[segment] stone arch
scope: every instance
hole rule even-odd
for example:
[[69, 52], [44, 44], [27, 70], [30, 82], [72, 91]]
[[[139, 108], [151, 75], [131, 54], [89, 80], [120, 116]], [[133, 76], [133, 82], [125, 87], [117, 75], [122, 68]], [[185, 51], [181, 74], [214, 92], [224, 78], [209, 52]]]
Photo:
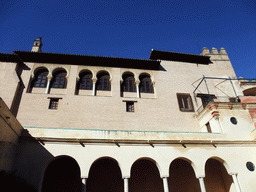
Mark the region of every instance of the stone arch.
[[229, 174], [230, 172], [231, 174], [232, 170], [228, 163], [223, 159], [217, 156], [212, 156], [210, 157], [205, 161], [204, 168], [205, 169], [206, 162], [210, 159], [214, 159], [218, 161], [223, 164], [223, 165]]
[[164, 192], [163, 186], [163, 182], [160, 176], [160, 168], [156, 161], [152, 159], [147, 157], [143, 157], [138, 159], [132, 164], [130, 173], [131, 171], [129, 182], [129, 192], [142, 191], [140, 192], [154, 191]]
[[51, 71], [51, 75], [53, 75], [56, 71], [61, 70], [65, 70], [67, 74], [66, 77], [66, 78], [69, 77], [69, 73], [70, 73], [68, 69], [64, 66], [58, 66], [54, 67]]
[[55, 157], [52, 161], [50, 161], [45, 170], [42, 185], [41, 192], [60, 192], [64, 191], [69, 192], [81, 192], [82, 188], [81, 176], [79, 175], [81, 174], [79, 165], [75, 159], [69, 156], [62, 155], [62, 156]]
[[97, 77], [100, 73], [107, 73], [109, 76], [109, 80], [112, 81], [112, 75], [109, 70], [105, 69], [101, 70], [100, 70], [95, 73], [96, 75], [96, 79]]
[[129, 74], [133, 75], [134, 79], [135, 77], [135, 73], [134, 73], [131, 71], [126, 71], [122, 73], [121, 77], [121, 81], [123, 81], [123, 76]]
[[91, 166], [89, 172], [88, 178], [86, 184], [86, 191], [89, 192], [96, 192], [100, 191], [111, 192], [113, 191], [118, 192], [123, 192], [124, 187], [124, 183], [122, 178], [122, 174], [118, 161], [110, 157], [101, 157], [94, 161]]
[[196, 167], [194, 163], [190, 160], [186, 158], [182, 157], [180, 157], [175, 159], [170, 163], [169, 172], [169, 176], [168, 181], [169, 185], [169, 191], [181, 192], [186, 191], [190, 191], [199, 192], [201, 191], [198, 179], [196, 177], [195, 171]]
[[232, 184], [233, 182], [232, 176], [228, 174], [227, 170], [224, 164], [225, 161], [222, 159], [218, 157], [212, 157], [208, 159], [205, 164], [205, 179], [204, 177], [205, 187], [207, 192], [229, 192]]

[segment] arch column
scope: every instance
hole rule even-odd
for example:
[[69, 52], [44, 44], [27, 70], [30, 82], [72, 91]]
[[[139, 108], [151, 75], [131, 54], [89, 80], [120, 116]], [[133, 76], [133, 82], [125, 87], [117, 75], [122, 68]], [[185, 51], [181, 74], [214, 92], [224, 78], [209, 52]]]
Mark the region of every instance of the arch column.
[[139, 87], [140, 81], [138, 80], [136, 81], [135, 82], [136, 88], [137, 98], [140, 98]]
[[204, 178], [204, 176], [201, 176], [197, 177], [199, 180], [201, 191], [202, 192], [206, 192], [206, 190], [203, 178]]
[[86, 192], [86, 179], [88, 178], [82, 178], [82, 192]]
[[92, 96], [96, 96], [96, 86], [97, 78], [92, 78], [93, 85], [93, 89]]
[[47, 81], [46, 92], [44, 93], [49, 94], [50, 83], [52, 78], [52, 76], [47, 76]]
[[124, 178], [124, 192], [129, 192], [128, 178]]
[[230, 173], [230, 174], [232, 177], [233, 181], [235, 185], [236, 190], [237, 192], [241, 192], [241, 191], [237, 178], [237, 173]]
[[164, 177], [162, 178], [163, 180], [164, 192], [169, 192], [168, 183], [167, 177]]

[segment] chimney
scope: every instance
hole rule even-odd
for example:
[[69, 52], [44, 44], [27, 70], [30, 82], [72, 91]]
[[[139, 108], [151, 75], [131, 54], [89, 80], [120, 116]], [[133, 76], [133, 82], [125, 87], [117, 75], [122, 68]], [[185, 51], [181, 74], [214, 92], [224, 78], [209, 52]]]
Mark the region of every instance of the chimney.
[[38, 39], [34, 40], [34, 44], [33, 44], [31, 52], [43, 52], [41, 50], [42, 44], [41, 37], [38, 37]]

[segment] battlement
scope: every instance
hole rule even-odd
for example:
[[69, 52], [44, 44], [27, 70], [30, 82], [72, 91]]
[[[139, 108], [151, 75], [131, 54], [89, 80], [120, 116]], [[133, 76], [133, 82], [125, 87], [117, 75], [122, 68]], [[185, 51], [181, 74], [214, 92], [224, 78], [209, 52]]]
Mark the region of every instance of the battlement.
[[224, 48], [220, 48], [219, 53], [216, 47], [215, 49], [214, 46], [211, 51], [210, 53], [210, 50], [208, 48], [204, 47], [202, 51], [202, 54], [200, 55], [208, 55], [206, 56], [211, 55], [219, 55], [217, 54], [222, 55], [227, 55], [226, 49]]

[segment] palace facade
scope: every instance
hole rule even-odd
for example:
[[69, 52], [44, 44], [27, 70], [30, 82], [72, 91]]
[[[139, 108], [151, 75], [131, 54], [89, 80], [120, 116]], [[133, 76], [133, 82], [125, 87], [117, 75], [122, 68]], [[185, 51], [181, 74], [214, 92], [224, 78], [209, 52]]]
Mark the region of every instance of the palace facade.
[[256, 173], [255, 169], [256, 157], [256, 81], [237, 77], [225, 49], [214, 49], [203, 48], [202, 55], [196, 55], [166, 51], [152, 50], [149, 59], [138, 59], [51, 53], [41, 52], [42, 42], [40, 37], [34, 41], [32, 51], [15, 51], [11, 54], [0, 54], [0, 88], [1, 94], [0, 107], [1, 143], [0, 170], [13, 171], [40, 192], [62, 191], [95, 192], [206, 192], [253, 192], [256, 188]]

